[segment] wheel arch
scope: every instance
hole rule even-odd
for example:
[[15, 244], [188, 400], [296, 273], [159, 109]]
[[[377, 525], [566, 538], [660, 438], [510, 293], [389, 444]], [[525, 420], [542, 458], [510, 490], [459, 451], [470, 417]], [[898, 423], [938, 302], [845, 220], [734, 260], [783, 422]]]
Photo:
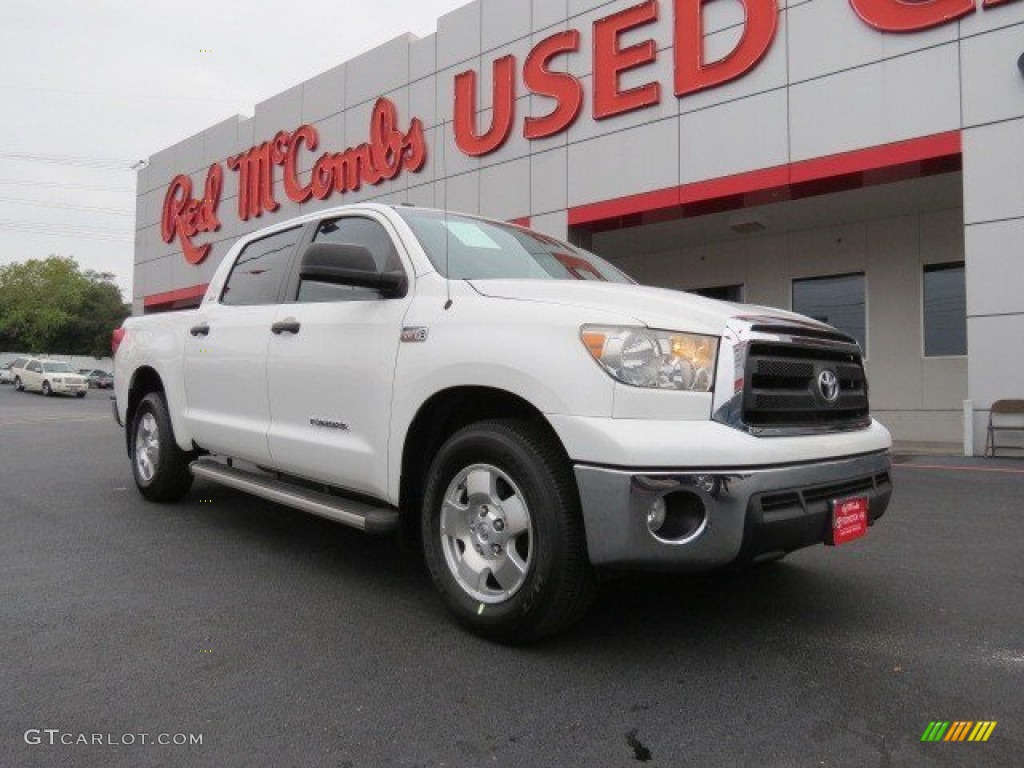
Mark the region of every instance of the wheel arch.
[[181, 449], [186, 451], [194, 449], [190, 433], [186, 427], [178, 398], [173, 388], [167, 386], [167, 379], [152, 365], [141, 365], [132, 374], [128, 390], [125, 418], [126, 447], [130, 451], [132, 421], [139, 404], [149, 394], [156, 392], [163, 394], [166, 400], [176, 442]]
[[402, 535], [415, 541], [419, 536], [419, 516], [427, 471], [440, 446], [455, 432], [471, 423], [498, 418], [517, 418], [540, 425], [547, 430], [565, 454], [565, 447], [552, 425], [538, 408], [521, 396], [496, 387], [472, 385], [463, 385], [446, 388], [433, 394], [420, 406], [405, 434], [401, 455], [398, 508], [401, 512]]

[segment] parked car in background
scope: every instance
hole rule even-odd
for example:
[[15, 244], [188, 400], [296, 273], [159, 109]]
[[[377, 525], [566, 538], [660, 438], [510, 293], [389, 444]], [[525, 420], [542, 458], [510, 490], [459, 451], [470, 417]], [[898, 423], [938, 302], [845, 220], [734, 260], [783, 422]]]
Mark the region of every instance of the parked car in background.
[[13, 360], [11, 363], [7, 363], [1, 366], [0, 367], [0, 384], [13, 384], [14, 379], [14, 375], [10, 368], [13, 364]]
[[90, 388], [105, 389], [113, 389], [113, 378], [112, 374], [101, 369], [79, 369], [79, 373], [86, 378]]
[[[30, 358], [26, 357], [19, 357], [12, 361], [5, 373], [10, 379], [10, 383], [14, 384], [17, 390], [21, 390], [22, 388], [20, 384], [19, 377], [20, 372], [28, 362]], [[2, 383], [7, 383], [6, 379]]]
[[47, 396], [55, 394], [73, 394], [79, 397], [84, 397], [88, 389], [87, 378], [76, 372], [67, 362], [30, 358], [24, 368], [18, 370], [15, 382], [17, 388], [23, 391], [37, 391]]

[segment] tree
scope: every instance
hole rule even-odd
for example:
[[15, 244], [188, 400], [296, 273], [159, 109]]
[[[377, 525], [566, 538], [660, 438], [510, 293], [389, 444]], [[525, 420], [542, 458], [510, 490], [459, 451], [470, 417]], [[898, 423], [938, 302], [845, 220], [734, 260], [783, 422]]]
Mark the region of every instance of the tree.
[[0, 348], [13, 349], [31, 352], [49, 352], [98, 356], [109, 354], [110, 333], [130, 314], [130, 306], [124, 303], [110, 273], [100, 273], [90, 270], [82, 272], [74, 258], [51, 256], [44, 260], [34, 260], [0, 267]]

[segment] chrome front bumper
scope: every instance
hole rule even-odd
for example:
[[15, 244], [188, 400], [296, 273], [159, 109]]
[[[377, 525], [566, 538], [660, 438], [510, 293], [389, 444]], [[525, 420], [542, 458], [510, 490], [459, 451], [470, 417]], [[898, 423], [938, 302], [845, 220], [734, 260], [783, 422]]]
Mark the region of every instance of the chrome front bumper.
[[[880, 452], [860, 456], [795, 465], [756, 468], [667, 470], [613, 469], [580, 464], [575, 467], [591, 562], [596, 565], [675, 570], [702, 570], [741, 560], [767, 559], [826, 540], [831, 526], [830, 501], [853, 496], [867, 496], [871, 524], [886, 511], [892, 492], [889, 452]], [[684, 490], [700, 498], [707, 513], [703, 524], [684, 540], [668, 542], [654, 536], [647, 526], [647, 513], [656, 498]]]

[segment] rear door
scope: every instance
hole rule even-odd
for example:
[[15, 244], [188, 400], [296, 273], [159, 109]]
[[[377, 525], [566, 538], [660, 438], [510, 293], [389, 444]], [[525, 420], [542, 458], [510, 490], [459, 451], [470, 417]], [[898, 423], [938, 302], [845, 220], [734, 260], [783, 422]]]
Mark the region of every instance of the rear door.
[[25, 368], [21, 369], [20, 376], [24, 388], [32, 390], [40, 390], [43, 379], [43, 370], [41, 361], [37, 360], [30, 360], [27, 364]]
[[304, 229], [299, 226], [251, 242], [240, 252], [217, 303], [206, 303], [197, 311], [193, 324], [186, 329], [185, 354], [185, 381], [188, 406], [187, 419], [195, 440], [203, 448], [213, 452], [258, 463], [270, 463], [267, 435], [270, 413], [267, 390], [266, 367], [271, 328], [289, 276], [296, 248]]
[[[291, 324], [293, 331], [272, 336], [270, 343], [268, 374], [271, 421], [269, 444], [275, 468], [384, 499], [387, 492], [387, 448], [394, 372], [403, 319], [412, 297], [413, 282], [404, 298], [384, 299], [374, 290], [300, 281], [295, 268], [286, 303], [279, 308], [275, 322]], [[388, 219], [380, 214], [368, 212], [318, 221], [311, 242], [333, 242], [365, 246], [370, 252], [379, 271], [403, 270], [409, 277], [414, 274]]]

